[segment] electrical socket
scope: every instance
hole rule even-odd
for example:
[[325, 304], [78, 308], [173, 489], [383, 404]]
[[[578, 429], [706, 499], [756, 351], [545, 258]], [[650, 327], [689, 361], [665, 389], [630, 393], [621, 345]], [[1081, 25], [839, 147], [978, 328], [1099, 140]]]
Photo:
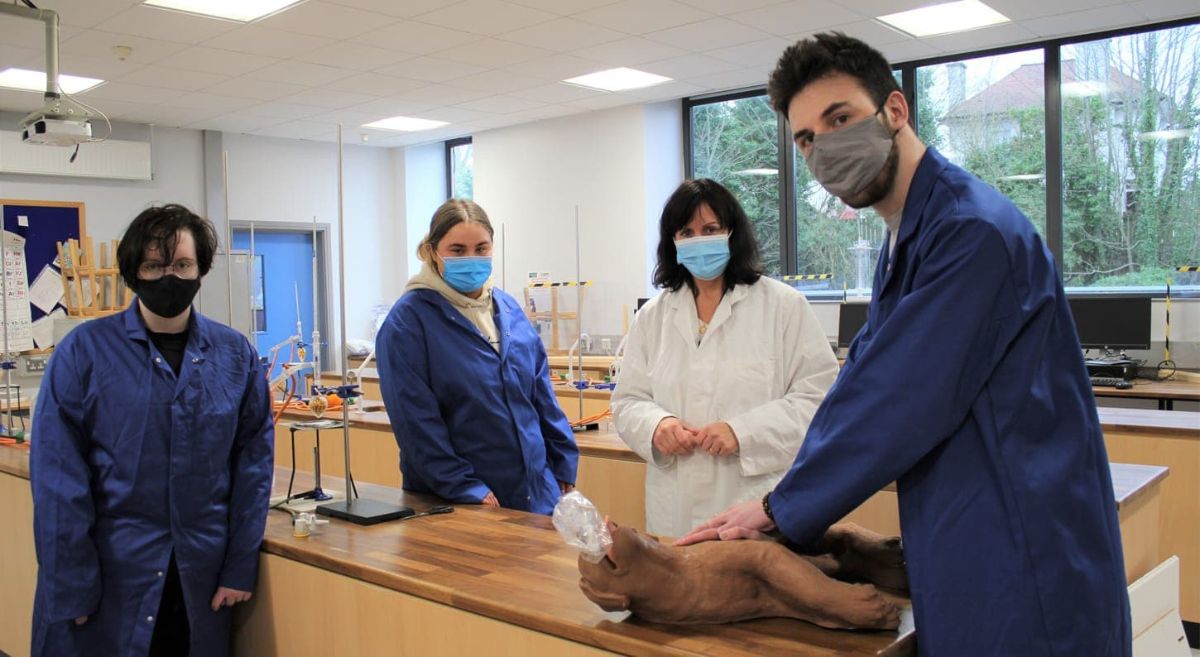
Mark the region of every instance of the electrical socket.
[[25, 360], [27, 372], [42, 372], [46, 370], [47, 357], [43, 356], [28, 356]]

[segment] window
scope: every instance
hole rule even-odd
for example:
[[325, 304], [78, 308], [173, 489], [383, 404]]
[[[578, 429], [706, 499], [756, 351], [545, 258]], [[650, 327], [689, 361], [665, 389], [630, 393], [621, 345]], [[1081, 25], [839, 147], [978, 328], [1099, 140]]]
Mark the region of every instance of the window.
[[777, 276], [784, 273], [781, 258], [778, 122], [765, 93], [751, 96], [702, 101], [691, 107], [689, 116], [691, 133], [691, 177], [713, 179], [730, 189], [745, 210], [753, 227], [766, 272]]
[[1200, 264], [1200, 194], [1200, 132], [1196, 131], [1200, 113], [1200, 25], [1185, 26], [1062, 46], [1063, 224], [1064, 284], [1068, 286], [1116, 288], [1143, 287], [1162, 288], [1177, 266]]
[[[894, 73], [910, 100], [919, 137], [952, 160], [1003, 192], [1031, 220], [1059, 261], [1065, 287], [1119, 292], [1160, 293], [1171, 275], [1174, 290], [1189, 295], [1200, 290], [1192, 274], [1176, 274], [1176, 268], [1200, 265], [1200, 105], [1200, 18], [1170, 24], [897, 65]], [[811, 294], [846, 289], [868, 291], [886, 228], [872, 209], [854, 211], [829, 195], [813, 179], [760, 89], [716, 98], [685, 100], [685, 117], [689, 122], [688, 175], [713, 177], [732, 189], [752, 217], [769, 274], [793, 277], [821, 277], [822, 283], [797, 285]], [[1061, 103], [1047, 102], [1047, 88], [1060, 97]]]
[[918, 109], [918, 136], [927, 144], [936, 148], [951, 161], [963, 167], [1002, 192], [1045, 234], [1046, 221], [1044, 49], [1040, 49], [962, 60], [915, 68], [916, 102]]
[[473, 199], [473, 143], [470, 137], [446, 141], [446, 163], [448, 196], [452, 198]]

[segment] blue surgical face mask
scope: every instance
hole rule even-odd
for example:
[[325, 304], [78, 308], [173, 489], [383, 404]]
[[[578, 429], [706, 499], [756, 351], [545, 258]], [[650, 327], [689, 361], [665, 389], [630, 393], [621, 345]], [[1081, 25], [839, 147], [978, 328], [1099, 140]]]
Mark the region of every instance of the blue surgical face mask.
[[443, 269], [442, 278], [455, 290], [464, 294], [480, 290], [489, 278], [492, 272], [492, 256], [465, 256], [463, 257], [442, 257]]
[[674, 241], [677, 253], [677, 261], [686, 268], [697, 279], [708, 281], [720, 277], [723, 273], [730, 258], [729, 242], [730, 234], [724, 233], [715, 235], [696, 237]]

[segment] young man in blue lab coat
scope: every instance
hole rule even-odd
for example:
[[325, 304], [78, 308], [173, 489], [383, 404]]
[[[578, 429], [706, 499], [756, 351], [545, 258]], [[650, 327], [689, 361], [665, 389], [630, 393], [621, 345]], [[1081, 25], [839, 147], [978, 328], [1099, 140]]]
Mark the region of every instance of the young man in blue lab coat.
[[244, 336], [191, 310], [192, 301], [211, 266], [218, 239], [211, 224], [179, 205], [145, 209], [128, 227], [117, 252], [121, 276], [138, 297], [125, 312], [89, 322], [73, 330], [56, 348], [41, 386], [34, 415], [31, 466], [35, 539], [39, 568], [33, 623], [33, 657], [180, 655], [219, 656], [229, 654], [231, 605], [248, 599], [254, 586], [272, 476], [273, 431], [267, 382], [256, 354]]
[[769, 90], [775, 109], [787, 115], [796, 143], [815, 179], [853, 208], [872, 206], [887, 222], [889, 241], [882, 246], [867, 323], [853, 343], [844, 367], [813, 421], [794, 465], [777, 487], [761, 500], [734, 506], [697, 528], [680, 542], [755, 537], [774, 526], [796, 543], [806, 544], [890, 482], [897, 480], [901, 522], [919, 649], [921, 655], [1122, 656], [1131, 653], [1131, 628], [1113, 486], [1092, 392], [1055, 262], [1030, 221], [1005, 197], [918, 140], [909, 122], [909, 108], [883, 56], [862, 42], [839, 34], [822, 34], [786, 49], [770, 80]]

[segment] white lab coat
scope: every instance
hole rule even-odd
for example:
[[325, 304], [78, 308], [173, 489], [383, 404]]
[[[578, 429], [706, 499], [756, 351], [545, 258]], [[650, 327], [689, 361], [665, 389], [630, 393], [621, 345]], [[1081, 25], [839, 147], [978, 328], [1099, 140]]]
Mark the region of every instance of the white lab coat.
[[[724, 295], [701, 342], [697, 344], [699, 322], [693, 295], [686, 285], [675, 292], [665, 291], [646, 304], [635, 317], [612, 404], [615, 425], [622, 439], [647, 462], [646, 487], [647, 531], [676, 538], [734, 503], [759, 498], [772, 489], [792, 464], [815, 411], [835, 379], [839, 368], [829, 343], [804, 295], [783, 283], [764, 277], [752, 285], [738, 285]], [[741, 446], [736, 455], [717, 457], [698, 450], [687, 456], [665, 457], [652, 446], [653, 434], [661, 419], [673, 415], [696, 430], [718, 420], [729, 423]]]

